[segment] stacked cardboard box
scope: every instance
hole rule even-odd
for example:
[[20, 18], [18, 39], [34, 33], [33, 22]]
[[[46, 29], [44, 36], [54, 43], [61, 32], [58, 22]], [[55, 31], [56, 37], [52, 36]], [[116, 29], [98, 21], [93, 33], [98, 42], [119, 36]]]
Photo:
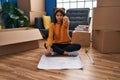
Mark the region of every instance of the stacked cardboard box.
[[90, 47], [90, 33], [87, 31], [73, 31], [72, 34], [72, 43], [77, 43], [81, 45], [83, 47]]
[[34, 25], [35, 17], [43, 17], [41, 16], [46, 14], [45, 9], [45, 0], [18, 0], [18, 7], [24, 11], [25, 12], [25, 16], [26, 14], [30, 19], [30, 25]]
[[41, 38], [42, 40], [42, 37], [39, 31], [39, 29], [29, 28], [25, 27], [27, 28], [20, 28], [8, 29], [4, 29], [0, 30], [0, 55], [15, 53], [22, 52], [20, 51], [25, 51], [35, 49], [39, 47], [39, 42], [38, 42]]
[[93, 31], [92, 35], [94, 36], [92, 36], [93, 40], [93, 47], [100, 51], [100, 52], [105, 53], [118, 52], [119, 54], [120, 50], [120, 41], [119, 43], [120, 37], [120, 21], [119, 23], [120, 19], [119, 15], [120, 13], [120, 0], [97, 0], [97, 8], [94, 8], [93, 13], [93, 21], [92, 25]]
[[97, 7], [120, 7], [120, 0], [97, 0]]
[[117, 52], [115, 53], [120, 52], [120, 32], [118, 31], [104, 30], [97, 30], [99, 31], [95, 30], [93, 32], [93, 44], [92, 44], [94, 48], [95, 48], [104, 53]]
[[98, 8], [94, 8], [93, 17], [93, 30], [104, 30], [106, 29], [109, 30], [107, 29], [112, 30], [120, 30], [120, 16], [119, 18], [120, 14], [120, 7], [102, 7]]

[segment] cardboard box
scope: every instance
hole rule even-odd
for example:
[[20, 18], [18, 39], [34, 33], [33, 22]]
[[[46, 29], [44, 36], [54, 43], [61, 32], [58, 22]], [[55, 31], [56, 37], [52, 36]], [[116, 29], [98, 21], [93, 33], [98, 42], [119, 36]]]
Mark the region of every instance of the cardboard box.
[[92, 24], [93, 30], [119, 30], [120, 32], [120, 16], [119, 18], [120, 14], [120, 7], [104, 7], [102, 8], [94, 8], [93, 13], [93, 24], [92, 22], [93, 26]]
[[4, 29], [0, 30], [0, 55], [15, 53], [21, 52], [22, 51], [31, 50], [39, 47], [39, 43], [38, 42], [41, 38], [42, 40], [42, 37], [39, 31], [39, 29], [29, 28], [25, 27], [27, 28], [20, 28], [8, 29]]
[[77, 43], [81, 44], [82, 47], [89, 47], [90, 45], [90, 33], [86, 31], [81, 32], [83, 31], [73, 31], [72, 36], [72, 43]]
[[99, 51], [103, 53], [112, 53], [112, 52], [116, 53], [120, 53], [120, 31], [116, 31], [102, 30], [93, 30], [92, 36], [93, 40], [92, 46]]
[[36, 11], [32, 11], [30, 12], [25, 12], [25, 14], [29, 17], [30, 21], [30, 25], [34, 25], [35, 23], [35, 18], [38, 17], [43, 17], [41, 16], [46, 15], [46, 12], [42, 11], [44, 12]]
[[97, 0], [97, 7], [120, 7], [120, 0]]
[[26, 12], [35, 11], [45, 11], [45, 0], [17, 0], [18, 6], [19, 8]]

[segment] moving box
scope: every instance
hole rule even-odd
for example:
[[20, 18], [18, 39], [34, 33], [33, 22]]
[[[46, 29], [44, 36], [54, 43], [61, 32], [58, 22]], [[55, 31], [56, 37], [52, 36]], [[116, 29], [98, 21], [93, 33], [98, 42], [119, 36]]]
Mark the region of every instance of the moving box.
[[120, 54], [120, 31], [106, 30], [93, 30], [92, 36], [93, 40], [92, 46], [99, 51], [103, 53], [118, 53], [119, 52]]
[[39, 42], [38, 42], [41, 38], [42, 40], [41, 32], [40, 34], [39, 29], [30, 28], [26, 27], [27, 28], [20, 28], [8, 29], [4, 29], [0, 30], [0, 55], [8, 54], [13, 53], [18, 53], [18, 52], [30, 50], [35, 49], [39, 47]]
[[72, 43], [77, 43], [81, 44], [82, 47], [90, 47], [90, 33], [87, 31], [73, 31], [72, 34]]
[[120, 7], [104, 7], [102, 8], [94, 8], [93, 13], [93, 20], [92, 27], [93, 25], [93, 30], [119, 30], [120, 32], [120, 16], [119, 18], [120, 14]]

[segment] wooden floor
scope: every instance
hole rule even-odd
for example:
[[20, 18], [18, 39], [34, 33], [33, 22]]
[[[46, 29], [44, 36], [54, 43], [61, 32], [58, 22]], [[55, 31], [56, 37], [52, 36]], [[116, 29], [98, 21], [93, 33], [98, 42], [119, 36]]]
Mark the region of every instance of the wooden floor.
[[84, 69], [82, 70], [39, 70], [36, 68], [39, 60], [40, 60], [42, 54], [46, 53], [46, 51], [43, 46], [43, 40], [41, 40], [40, 43], [40, 48], [38, 49], [33, 50], [19, 53], [8, 55], [0, 56], [0, 80], [120, 80], [120, 54], [111, 53], [107, 54], [104, 54], [99, 52], [92, 48], [89, 48], [88, 54], [92, 56], [94, 60], [94, 64], [91, 63], [89, 59], [85, 53], [85, 48], [82, 48], [79, 52], [80, 57], [82, 61], [84, 64]]

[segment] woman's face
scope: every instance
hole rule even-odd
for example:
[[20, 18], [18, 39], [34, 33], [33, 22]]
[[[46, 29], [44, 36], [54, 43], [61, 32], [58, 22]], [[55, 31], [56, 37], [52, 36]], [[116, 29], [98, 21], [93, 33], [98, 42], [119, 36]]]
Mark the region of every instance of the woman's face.
[[57, 23], [62, 23], [63, 17], [63, 16], [59, 11], [58, 13], [57, 11], [56, 16]]

